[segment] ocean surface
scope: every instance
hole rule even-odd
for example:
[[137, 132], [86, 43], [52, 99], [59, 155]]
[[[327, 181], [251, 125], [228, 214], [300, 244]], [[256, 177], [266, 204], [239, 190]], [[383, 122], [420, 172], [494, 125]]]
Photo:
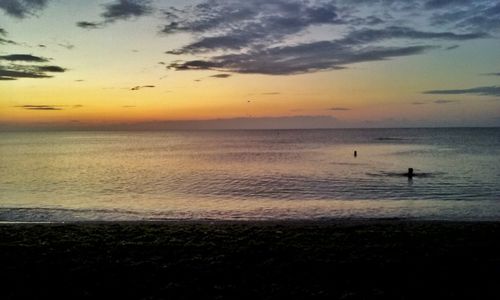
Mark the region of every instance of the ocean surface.
[[[113, 132], [0, 132], [0, 222], [13, 222], [201, 219], [226, 220], [310, 219], [347, 218], [405, 218], [451, 220], [500, 220], [500, 129], [353, 129], [319, 130]], [[416, 176], [411, 180], [402, 175], [411, 167], [415, 169]]]

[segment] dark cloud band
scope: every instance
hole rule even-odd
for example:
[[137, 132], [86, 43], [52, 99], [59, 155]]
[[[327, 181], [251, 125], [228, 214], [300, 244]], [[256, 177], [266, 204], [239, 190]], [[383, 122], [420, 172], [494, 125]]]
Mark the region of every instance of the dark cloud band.
[[84, 107], [84, 106], [80, 104], [75, 104], [77, 105], [22, 105], [16, 106], [14, 107], [21, 108], [27, 110], [31, 110], [50, 111], [59, 111], [68, 108], [76, 109]]
[[481, 87], [478, 87], [466, 89], [462, 89], [442, 90], [435, 90], [425, 91], [424, 94], [428, 94], [451, 95], [465, 95], [469, 94], [483, 96], [495, 96], [500, 97], [500, 86], [485, 86]]
[[431, 46], [389, 47], [365, 47], [361, 48], [353, 47], [347, 47], [334, 42], [316, 42], [314, 43], [304, 44], [293, 46], [272, 48], [264, 51], [259, 51], [242, 54], [233, 54], [216, 56], [209, 60], [197, 60], [172, 63], [169, 67], [176, 70], [216, 70], [233, 72], [238, 73], [246, 73], [276, 75], [283, 75], [298, 74], [323, 70], [344, 69], [345, 65], [362, 62], [385, 60], [396, 57], [420, 54], [435, 47]]
[[214, 78], [223, 79], [231, 77], [231, 74], [214, 74], [216, 75], [211, 75], [210, 77]]
[[27, 54], [12, 54], [10, 55], [0, 56], [0, 60], [10, 61], [15, 62], [21, 62], [19, 61], [26, 62], [47, 62], [50, 60], [49, 59], [41, 57], [31, 55]]
[[101, 23], [93, 22], [83, 21], [79, 21], [81, 22], [77, 22], [76, 25], [81, 28], [88, 29], [96, 29], [102, 27], [102, 25]]
[[32, 110], [49, 111], [57, 111], [62, 110], [62, 108], [58, 106], [48, 105], [24, 105], [20, 106], [15, 106], [26, 110]]
[[155, 86], [153, 85], [144, 85], [142, 86], [136, 86], [130, 89], [132, 91], [136, 91], [146, 88], [155, 88]]
[[433, 103], [438, 104], [447, 104], [460, 102], [457, 100], [452, 100], [441, 99], [433, 101]]

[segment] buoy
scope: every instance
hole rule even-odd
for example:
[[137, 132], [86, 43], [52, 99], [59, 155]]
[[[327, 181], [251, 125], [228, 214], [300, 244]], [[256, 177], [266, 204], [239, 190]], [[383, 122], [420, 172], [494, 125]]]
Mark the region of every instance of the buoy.
[[354, 153], [354, 157], [357, 157], [357, 151], [355, 149]]
[[408, 173], [404, 175], [407, 176], [408, 178], [412, 178], [414, 175], [414, 170], [413, 168], [409, 168], [408, 171]]

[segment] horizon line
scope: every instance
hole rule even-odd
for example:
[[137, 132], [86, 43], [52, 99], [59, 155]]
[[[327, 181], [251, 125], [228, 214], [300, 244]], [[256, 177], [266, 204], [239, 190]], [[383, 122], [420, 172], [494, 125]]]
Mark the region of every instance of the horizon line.
[[398, 127], [348, 127], [326, 128], [217, 128], [213, 129], [191, 128], [151, 128], [147, 129], [143, 128], [131, 128], [127, 129], [113, 128], [60, 128], [56, 127], [46, 128], [18, 128], [4, 129], [0, 128], [0, 133], [19, 132], [128, 132], [177, 131], [185, 132], [194, 131], [202, 132], [219, 131], [295, 131], [302, 130], [306, 131], [323, 130], [372, 130], [395, 129], [491, 129], [500, 128], [500, 125], [493, 125], [489, 126], [485, 125], [479, 126], [432, 126]]

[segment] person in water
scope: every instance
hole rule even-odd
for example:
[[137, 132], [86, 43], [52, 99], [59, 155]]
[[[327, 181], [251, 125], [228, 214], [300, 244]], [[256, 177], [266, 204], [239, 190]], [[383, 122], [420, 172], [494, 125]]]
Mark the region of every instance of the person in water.
[[414, 169], [413, 168], [409, 168], [408, 171], [408, 173], [402, 174], [405, 176], [409, 178], [413, 178], [415, 176], [414, 171]]

